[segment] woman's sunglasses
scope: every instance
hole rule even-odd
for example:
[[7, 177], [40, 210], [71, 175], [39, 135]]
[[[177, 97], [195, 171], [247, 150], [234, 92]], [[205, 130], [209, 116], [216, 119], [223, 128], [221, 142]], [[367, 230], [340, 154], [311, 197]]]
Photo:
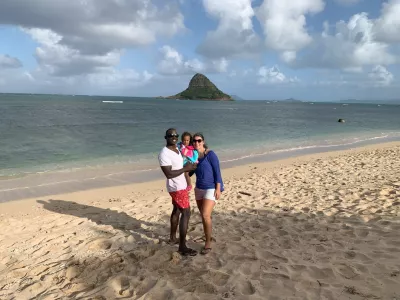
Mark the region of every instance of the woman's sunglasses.
[[193, 143], [201, 143], [202, 141], [202, 139], [197, 139], [199, 140], [195, 139], [194, 138]]

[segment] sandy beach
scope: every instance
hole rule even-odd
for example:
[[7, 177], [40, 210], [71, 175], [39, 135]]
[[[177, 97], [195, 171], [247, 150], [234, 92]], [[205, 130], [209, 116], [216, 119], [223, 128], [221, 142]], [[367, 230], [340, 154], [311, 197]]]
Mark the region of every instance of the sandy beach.
[[[341, 151], [312, 155], [266, 163], [257, 163], [223, 170], [226, 191], [217, 205], [213, 217], [215, 242], [211, 253], [205, 256], [181, 257], [176, 251], [178, 247], [167, 245], [171, 201], [162, 181], [150, 182], [9, 202], [0, 204], [0, 299], [244, 299], [400, 299], [400, 143], [391, 143]], [[189, 231], [189, 245], [199, 251], [203, 245], [202, 225], [192, 192], [191, 196], [193, 211]]]

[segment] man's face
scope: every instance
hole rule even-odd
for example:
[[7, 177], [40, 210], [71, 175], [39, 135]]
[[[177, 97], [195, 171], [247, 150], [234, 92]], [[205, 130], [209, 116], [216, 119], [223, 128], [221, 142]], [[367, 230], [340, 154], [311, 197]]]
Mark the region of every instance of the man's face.
[[178, 141], [179, 136], [175, 130], [172, 130], [167, 132], [165, 137], [168, 145], [176, 145], [176, 144]]

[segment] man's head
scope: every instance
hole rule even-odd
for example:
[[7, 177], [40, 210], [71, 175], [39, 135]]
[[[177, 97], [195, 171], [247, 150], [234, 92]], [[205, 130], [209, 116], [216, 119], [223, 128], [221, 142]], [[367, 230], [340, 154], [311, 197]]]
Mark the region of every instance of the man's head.
[[165, 138], [167, 143], [167, 146], [171, 146], [176, 145], [177, 141], [178, 143], [179, 133], [178, 135], [176, 129], [172, 128], [171, 128], [167, 130], [165, 134]]

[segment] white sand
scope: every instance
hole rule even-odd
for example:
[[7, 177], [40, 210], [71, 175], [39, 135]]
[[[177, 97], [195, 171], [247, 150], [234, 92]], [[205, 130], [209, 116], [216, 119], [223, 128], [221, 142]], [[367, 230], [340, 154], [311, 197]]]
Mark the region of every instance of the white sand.
[[[170, 199], [164, 188], [163, 181], [75, 193], [50, 197], [0, 204], [0, 299], [119, 299], [329, 299], [400, 299], [400, 143], [392, 143], [360, 149], [315, 155], [272, 163], [268, 163], [223, 170], [226, 190], [218, 204], [213, 218], [215, 243], [212, 252], [206, 256], [183, 258], [175, 252], [178, 248], [164, 244], [169, 232]], [[193, 242], [202, 237], [202, 227], [198, 212], [195, 208], [190, 224], [189, 245], [200, 250], [203, 243]]]

